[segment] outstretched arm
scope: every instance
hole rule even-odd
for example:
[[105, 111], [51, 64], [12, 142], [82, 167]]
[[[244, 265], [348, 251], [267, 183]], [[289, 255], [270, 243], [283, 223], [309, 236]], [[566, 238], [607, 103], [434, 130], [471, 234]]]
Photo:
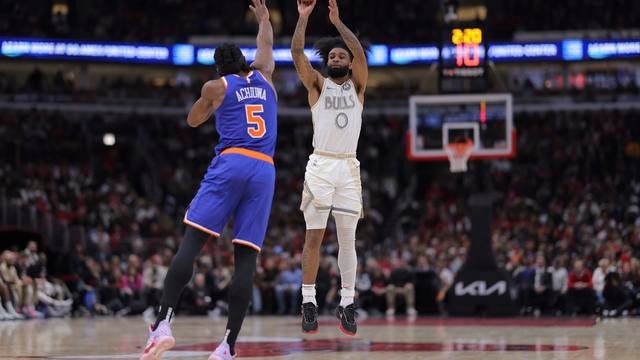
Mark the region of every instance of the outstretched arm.
[[357, 37], [341, 20], [339, 16], [339, 11], [337, 3], [337, 0], [329, 0], [329, 16], [332, 23], [336, 28], [349, 49], [354, 56], [352, 70], [352, 78], [358, 90], [359, 95], [362, 97], [365, 91], [368, 78], [368, 66], [366, 56], [363, 48]]
[[292, 40], [291, 49], [292, 56], [296, 70], [302, 82], [310, 93], [315, 90], [318, 90], [322, 80], [322, 75], [313, 68], [308, 58], [304, 52], [305, 38], [305, 34], [309, 16], [316, 4], [316, 0], [297, 0], [299, 14], [299, 18], [296, 27]]
[[266, 0], [252, 0], [253, 5], [250, 5], [250, 8], [254, 13], [258, 22], [259, 26], [257, 37], [257, 50], [255, 59], [251, 66], [253, 68], [260, 71], [271, 82], [271, 77], [275, 68], [275, 64], [273, 56], [273, 29], [269, 19], [269, 12], [266, 6]]
[[210, 80], [203, 85], [200, 98], [193, 104], [187, 118], [188, 125], [192, 127], [197, 127], [208, 120], [213, 112], [218, 108], [224, 98], [226, 90], [226, 85], [224, 79], [219, 79], [215, 80]]

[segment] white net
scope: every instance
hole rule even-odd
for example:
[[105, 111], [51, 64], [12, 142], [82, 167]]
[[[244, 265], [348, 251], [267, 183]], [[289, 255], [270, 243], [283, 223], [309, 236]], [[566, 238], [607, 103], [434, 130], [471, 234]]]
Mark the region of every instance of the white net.
[[445, 150], [449, 159], [450, 163], [450, 170], [452, 173], [465, 172], [468, 170], [467, 165], [468, 160], [470, 156], [473, 151], [474, 147], [473, 141], [469, 140], [461, 143], [451, 143], [446, 145]]

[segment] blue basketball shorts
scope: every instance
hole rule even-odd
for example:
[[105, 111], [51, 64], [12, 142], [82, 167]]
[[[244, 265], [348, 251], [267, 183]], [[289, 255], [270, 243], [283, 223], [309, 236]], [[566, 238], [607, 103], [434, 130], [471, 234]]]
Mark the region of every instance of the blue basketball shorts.
[[191, 202], [184, 217], [184, 223], [214, 236], [219, 237], [229, 219], [234, 217], [233, 243], [248, 246], [260, 251], [264, 242], [274, 194], [275, 180], [275, 169], [272, 159], [267, 155], [254, 151], [238, 148], [229, 148], [213, 159], [201, 183], [197, 193]]

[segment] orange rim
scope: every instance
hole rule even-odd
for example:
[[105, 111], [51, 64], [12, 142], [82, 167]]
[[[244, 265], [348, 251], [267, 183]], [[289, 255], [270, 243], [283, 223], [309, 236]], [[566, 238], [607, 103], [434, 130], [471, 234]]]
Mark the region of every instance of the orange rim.
[[466, 140], [468, 141], [461, 143], [450, 143], [446, 145], [447, 149], [448, 149], [452, 152], [454, 157], [457, 158], [464, 157], [468, 150], [473, 147], [474, 144], [472, 140], [468, 139]]

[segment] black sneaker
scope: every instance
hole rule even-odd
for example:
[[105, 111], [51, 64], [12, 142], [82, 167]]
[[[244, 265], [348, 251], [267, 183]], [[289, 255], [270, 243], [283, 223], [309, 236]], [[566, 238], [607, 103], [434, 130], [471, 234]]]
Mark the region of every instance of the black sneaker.
[[309, 334], [313, 334], [318, 332], [318, 317], [317, 306], [311, 302], [306, 303], [302, 304], [302, 329], [303, 333]]
[[339, 306], [338, 307], [335, 314], [340, 321], [340, 329], [345, 335], [352, 336], [356, 334], [357, 330], [357, 326], [355, 318], [357, 314], [356, 312], [356, 308], [354, 304], [351, 304], [345, 307]]

